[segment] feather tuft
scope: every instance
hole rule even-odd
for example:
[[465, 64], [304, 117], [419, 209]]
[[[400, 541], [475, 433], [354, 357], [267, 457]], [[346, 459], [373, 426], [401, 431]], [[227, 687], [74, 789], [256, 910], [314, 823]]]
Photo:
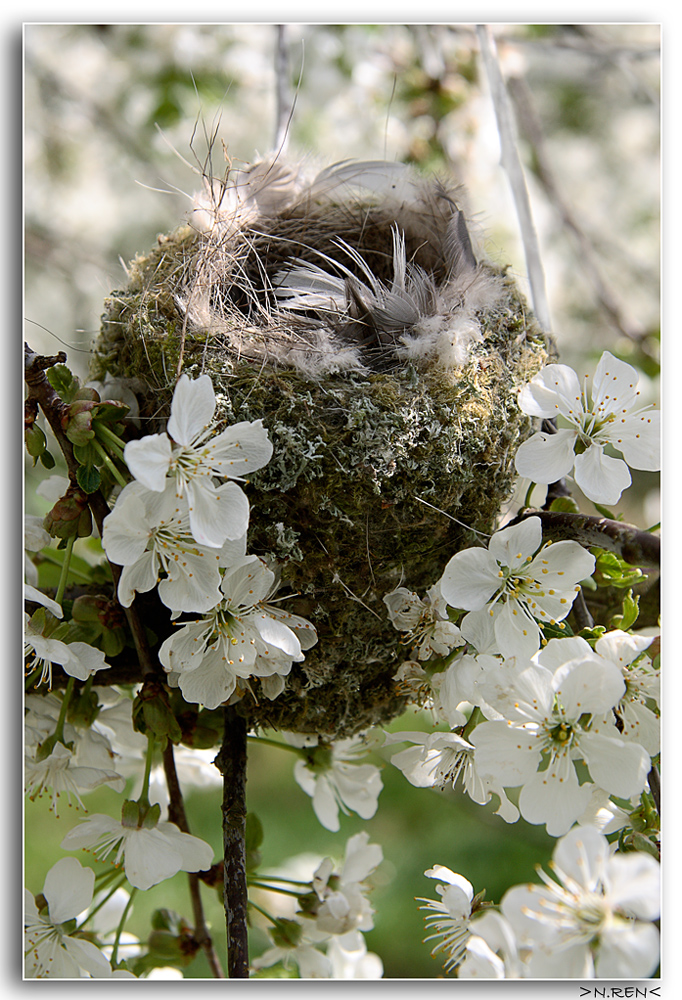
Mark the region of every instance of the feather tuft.
[[191, 289], [177, 301], [188, 321], [210, 333], [220, 333], [234, 350], [280, 364], [289, 364], [314, 376], [335, 370], [382, 370], [401, 361], [453, 368], [466, 363], [472, 345], [481, 339], [480, 313], [499, 303], [506, 293], [503, 276], [477, 258], [464, 213], [457, 204], [462, 192], [441, 179], [423, 179], [412, 167], [399, 163], [345, 160], [311, 174], [304, 164], [292, 165], [275, 156], [237, 171], [225, 181], [206, 180], [191, 219], [206, 241], [206, 254]]

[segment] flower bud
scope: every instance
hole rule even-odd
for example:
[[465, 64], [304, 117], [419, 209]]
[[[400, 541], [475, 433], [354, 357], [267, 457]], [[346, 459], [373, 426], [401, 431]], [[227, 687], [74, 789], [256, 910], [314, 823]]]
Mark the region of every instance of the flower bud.
[[77, 487], [70, 485], [65, 495], [59, 500], [45, 517], [43, 523], [44, 528], [51, 536], [63, 539], [78, 537], [84, 537], [92, 533], [92, 523], [86, 495]]

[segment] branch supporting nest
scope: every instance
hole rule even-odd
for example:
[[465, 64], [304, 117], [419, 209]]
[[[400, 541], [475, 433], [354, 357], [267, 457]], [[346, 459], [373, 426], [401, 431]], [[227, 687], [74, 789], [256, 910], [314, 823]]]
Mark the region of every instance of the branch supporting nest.
[[631, 565], [658, 567], [660, 563], [660, 537], [626, 523], [596, 516], [564, 512], [528, 509], [516, 518], [516, 522], [532, 517], [538, 517], [542, 524], [543, 538], [554, 541], [575, 540], [585, 547], [595, 546], [614, 553]]
[[246, 720], [238, 715], [233, 707], [227, 705], [224, 711], [224, 736], [221, 749], [214, 762], [223, 777], [223, 792], [224, 902], [226, 921], [229, 978], [249, 978], [249, 973], [247, 912], [248, 902], [246, 878], [246, 799], [245, 795], [247, 756], [247, 729]]

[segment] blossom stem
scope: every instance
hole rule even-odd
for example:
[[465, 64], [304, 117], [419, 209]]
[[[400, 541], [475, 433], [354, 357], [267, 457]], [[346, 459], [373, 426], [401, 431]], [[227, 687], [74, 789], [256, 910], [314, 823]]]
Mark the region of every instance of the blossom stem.
[[248, 735], [247, 739], [256, 743], [261, 744], [268, 745], [293, 752], [304, 758], [305, 758], [305, 748], [296, 747], [286, 743], [280, 742], [264, 737]]
[[110, 428], [105, 425], [98, 423], [96, 429], [97, 436], [101, 438], [110, 448], [121, 461], [124, 462], [124, 452], [125, 442], [120, 439]]
[[137, 890], [135, 887], [131, 887], [130, 895], [122, 914], [117, 928], [111, 956], [111, 964], [114, 969], [118, 960], [117, 955], [120, 939], [122, 933]]
[[126, 875], [118, 872], [114, 872], [115, 880], [110, 889], [96, 905], [88, 911], [87, 915], [79, 926], [79, 930], [82, 930], [84, 927], [94, 916], [112, 897], [123, 884], [126, 880]]
[[[46, 548], [41, 551], [40, 556], [41, 561], [48, 562], [61, 568], [63, 567], [66, 560], [62, 555], [65, 550], [55, 550]], [[78, 570], [72, 566], [69, 567], [72, 578], [86, 584], [91, 584], [92, 580], [90, 575]]]
[[468, 720], [460, 733], [462, 739], [468, 739], [469, 735], [478, 724], [480, 722], [485, 721], [485, 717], [480, 709], [477, 705], [473, 710]]
[[248, 879], [248, 885], [251, 887], [260, 888], [272, 892], [276, 892], [281, 894], [288, 895], [298, 898], [301, 896], [301, 892], [289, 889], [286, 889], [263, 882], [257, 879]]
[[141, 792], [138, 801], [145, 811], [149, 808], [150, 804], [148, 796], [150, 776], [153, 763], [153, 759], [155, 746], [155, 738], [153, 734], [149, 733], [147, 737], [148, 743], [145, 764], [145, 769], [143, 779]]
[[[311, 884], [310, 880], [306, 881], [290, 879], [288, 878], [269, 874], [266, 876], [269, 881], [285, 883], [291, 885], [296, 885], [305, 887], [310, 890]], [[255, 884], [250, 879], [249, 884]]]
[[53, 735], [53, 739], [55, 743], [60, 742], [65, 744], [63, 732], [69, 704], [75, 685], [75, 678], [70, 675], [68, 680], [62, 700], [60, 711], [55, 731]]
[[281, 922], [279, 919], [273, 916], [261, 906], [251, 900], [249, 904], [252, 908], [256, 910], [260, 913], [275, 926], [278, 926]]
[[61, 606], [68, 576], [72, 553], [75, 540], [75, 536], [71, 536], [67, 541], [64, 559], [61, 570], [57, 591], [55, 597], [55, 601]]
[[117, 483], [123, 487], [127, 484], [126, 480], [117, 468], [106, 450], [95, 437], [91, 441], [92, 446], [99, 456], [106, 467]]
[[224, 736], [222, 746], [215, 763], [223, 777], [223, 790], [224, 902], [226, 925], [229, 978], [249, 978], [247, 917], [248, 901], [246, 874], [246, 801], [245, 796], [247, 752], [247, 724], [245, 719], [237, 714], [233, 706], [226, 706], [224, 713]]

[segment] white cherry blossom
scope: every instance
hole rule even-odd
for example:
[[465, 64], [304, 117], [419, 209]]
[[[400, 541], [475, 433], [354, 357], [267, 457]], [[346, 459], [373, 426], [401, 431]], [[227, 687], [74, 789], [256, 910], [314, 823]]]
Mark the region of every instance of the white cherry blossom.
[[[327, 829], [333, 831], [339, 831], [339, 808], [346, 816], [351, 810], [364, 819], [368, 819], [375, 815], [378, 805], [378, 797], [383, 787], [379, 769], [374, 765], [357, 763], [377, 741], [375, 736], [368, 740], [361, 734], [353, 737], [336, 741], [330, 745], [311, 748], [308, 760], [299, 759], [294, 766], [294, 777], [303, 791], [311, 797], [314, 811], [320, 823]], [[289, 742], [297, 742], [294, 734], [288, 734]]]
[[562, 836], [586, 809], [593, 787], [589, 781], [580, 784], [575, 765], [581, 760], [588, 765], [590, 777], [596, 785], [614, 795], [627, 798], [644, 790], [651, 757], [641, 745], [623, 739], [613, 721], [605, 721], [607, 714], [619, 701], [626, 687], [622, 675], [615, 664], [583, 648], [574, 638], [551, 640], [528, 667], [517, 667], [506, 674], [507, 683], [503, 691], [491, 680], [488, 700], [505, 718], [479, 724], [470, 736], [479, 773], [491, 776], [506, 788], [521, 786], [519, 809], [526, 820], [533, 824], [545, 823], [550, 836]]
[[213, 608], [199, 620], [185, 625], [164, 641], [158, 656], [166, 671], [177, 676], [177, 682], [186, 700], [215, 709], [231, 697], [240, 682], [252, 677], [267, 678], [272, 675], [287, 676], [293, 663], [304, 660], [304, 649], [310, 648], [317, 640], [315, 629], [307, 620], [282, 610], [269, 602], [277, 588], [276, 576], [259, 556], [251, 555], [235, 559], [225, 572], [219, 585], [219, 599]]
[[448, 787], [454, 788], [461, 777], [463, 789], [473, 801], [485, 806], [495, 794], [501, 803], [496, 811], [506, 822], [517, 822], [519, 815], [518, 809], [508, 798], [500, 781], [490, 774], [481, 774], [478, 768], [473, 745], [454, 733], [435, 731], [429, 734], [416, 731], [402, 731], [385, 735], [385, 745], [401, 742], [409, 742], [414, 745], [392, 755], [391, 761], [415, 787], [432, 787], [442, 790]]
[[77, 641], [68, 644], [49, 636], [45, 637], [36, 622], [25, 613], [24, 622], [24, 651], [27, 674], [39, 669], [41, 673], [38, 684], [46, 683], [51, 689], [52, 681], [52, 668], [55, 663], [61, 666], [65, 673], [83, 682], [94, 673], [100, 670], [109, 668], [102, 651], [98, 650], [86, 643]]
[[[219, 603], [221, 551], [200, 546], [191, 534], [187, 500], [178, 499], [172, 486], [163, 492], [152, 492], [136, 481], [127, 485], [119, 496], [112, 512], [104, 521], [103, 545], [108, 558], [123, 569], [118, 586], [118, 600], [125, 608], [130, 606], [137, 592], [146, 592], [158, 586], [159, 597], [166, 606], [177, 612], [205, 612]], [[220, 490], [230, 489], [232, 484], [226, 484]]]
[[471, 936], [467, 939], [465, 956], [457, 971], [457, 979], [512, 979], [525, 978], [527, 974], [519, 953], [518, 944], [511, 926], [503, 916], [494, 910], [487, 910], [470, 922]]
[[32, 801], [41, 796], [51, 789], [51, 810], [58, 816], [58, 800], [64, 793], [70, 806], [72, 795], [80, 807], [85, 809], [80, 793], [91, 790], [106, 783], [121, 793], [126, 783], [121, 775], [111, 768], [98, 767], [79, 763], [76, 754], [62, 743], [56, 743], [51, 753], [41, 759], [36, 750], [24, 755], [24, 780], [26, 793]]
[[531, 657], [540, 647], [541, 632], [537, 621], [554, 624], [563, 620], [569, 613], [579, 588], [578, 583], [592, 574], [595, 566], [595, 557], [573, 540], [542, 544], [542, 531], [540, 518], [531, 516], [517, 524], [494, 533], [487, 549], [476, 547], [463, 550], [452, 557], [446, 566], [440, 582], [440, 589], [448, 605], [469, 611], [461, 623], [463, 635], [470, 628], [483, 628], [486, 615], [492, 620], [497, 648], [478, 651], [499, 652], [506, 656]]
[[101, 860], [115, 852], [113, 863], [117, 865], [123, 864], [128, 882], [137, 888], [145, 890], [174, 875], [179, 871], [194, 872], [208, 870], [213, 860], [213, 849], [203, 840], [181, 831], [174, 823], [160, 822], [150, 827], [144, 826], [138, 827], [128, 826], [104, 814], [93, 814], [70, 831], [63, 839], [61, 845], [64, 850], [91, 849]]
[[[571, 428], [559, 428], [556, 433], [538, 432], [518, 448], [515, 461], [518, 473], [536, 483], [552, 483], [573, 472], [576, 483], [588, 499], [603, 504], [615, 504], [632, 481], [628, 467], [656, 472], [660, 467], [660, 412], [649, 407], [638, 407], [638, 372], [631, 366], [605, 351], [598, 364], [593, 381], [592, 402], [588, 400], [586, 382], [581, 386], [577, 375], [569, 366], [554, 364], [546, 366], [519, 393], [519, 405], [522, 411], [532, 416], [546, 418], [563, 417]], [[607, 455], [603, 451], [608, 444], [622, 453], [624, 460]]]
[[594, 828], [580, 826], [572, 829], [558, 841], [553, 853], [552, 878], [540, 871], [544, 885], [515, 886], [506, 893], [501, 902], [502, 913], [513, 929], [520, 947], [532, 950], [527, 969], [531, 978], [561, 978], [638, 979], [652, 976], [658, 964], [659, 932], [652, 922], [660, 914], [660, 867], [655, 858], [642, 852], [613, 853], [606, 838]]
[[373, 910], [366, 895], [368, 888], [365, 881], [383, 860], [383, 852], [379, 845], [369, 843], [369, 835], [364, 831], [347, 840], [344, 862], [339, 872], [335, 872], [332, 860], [326, 857], [313, 875], [313, 887], [320, 901], [316, 914], [316, 928], [323, 933], [344, 936], [356, 931], [367, 931], [373, 928]]
[[374, 980], [381, 979], [383, 975], [383, 964], [379, 956], [372, 952], [368, 952], [364, 937], [359, 931], [354, 934], [347, 934], [342, 937], [332, 937], [327, 947], [326, 955], [331, 964], [331, 978], [337, 980]]
[[659, 715], [660, 683], [660, 670], [655, 669], [649, 657], [640, 655], [653, 643], [653, 637], [629, 634], [620, 630], [614, 630], [601, 637], [595, 645], [595, 652], [619, 666], [625, 681], [625, 693], [614, 710], [621, 723], [621, 733], [624, 739], [630, 739], [640, 744], [654, 757], [660, 750], [660, 719]]
[[437, 865], [423, 873], [428, 877], [439, 880], [436, 891], [440, 897], [439, 901], [419, 896], [419, 901], [426, 904], [419, 908], [428, 911], [425, 922], [427, 928], [431, 933], [425, 939], [425, 943], [432, 940], [438, 941], [430, 953], [434, 956], [442, 952], [446, 957], [444, 967], [447, 972], [458, 966], [464, 957], [466, 946], [471, 934], [470, 928], [471, 906], [474, 894], [472, 885], [468, 880], [444, 866]]
[[273, 966], [281, 962], [286, 970], [290, 968], [292, 963], [298, 967], [300, 979], [332, 979], [332, 964], [329, 958], [315, 946], [316, 941], [311, 941], [308, 935], [302, 934], [298, 943], [276, 945], [266, 951], [251, 962], [251, 967], [256, 971]]
[[74, 858], [61, 858], [47, 873], [42, 894], [48, 906], [39, 910], [33, 895], [26, 889], [24, 907], [25, 956], [25, 974], [27, 978], [73, 979], [78, 978], [110, 978], [112, 971], [109, 963], [97, 946], [82, 938], [73, 936], [74, 927], [69, 924], [91, 905], [93, 895], [95, 876], [93, 869], [85, 868]]
[[150, 491], [163, 492], [167, 489], [168, 477], [172, 479], [177, 496], [188, 500], [190, 528], [198, 544], [219, 548], [226, 540], [240, 537], [246, 529], [248, 516], [248, 502], [240, 487], [232, 483], [229, 489], [217, 489], [213, 478], [226, 479], [240, 478], [263, 467], [271, 459], [273, 448], [261, 420], [237, 423], [216, 434], [213, 422], [216, 406], [215, 394], [209, 375], [203, 375], [192, 381], [184, 373], [178, 381], [174, 394], [166, 433], [152, 435], [127, 443], [124, 456], [131, 474]]
[[427, 591], [425, 600], [420, 599], [417, 594], [401, 586], [384, 596], [383, 600], [388, 609], [389, 617], [395, 628], [406, 633], [404, 640], [405, 644], [410, 645], [418, 660], [445, 656], [454, 648], [464, 643], [458, 627], [448, 619], [446, 603], [437, 584]]

